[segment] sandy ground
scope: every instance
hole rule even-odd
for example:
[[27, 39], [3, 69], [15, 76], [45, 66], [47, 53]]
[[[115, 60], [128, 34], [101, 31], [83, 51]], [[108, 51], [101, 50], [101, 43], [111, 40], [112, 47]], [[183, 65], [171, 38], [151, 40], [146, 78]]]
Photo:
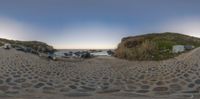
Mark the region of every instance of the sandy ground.
[[112, 99], [110, 98], [117, 99], [200, 99], [200, 47], [188, 53], [180, 55], [180, 56], [169, 60], [161, 61], [128, 61], [114, 58], [110, 57], [99, 57], [85, 60], [81, 60], [53, 61], [41, 58], [37, 56], [27, 53], [17, 51], [13, 49], [9, 50], [5, 50], [0, 47], [0, 99]]

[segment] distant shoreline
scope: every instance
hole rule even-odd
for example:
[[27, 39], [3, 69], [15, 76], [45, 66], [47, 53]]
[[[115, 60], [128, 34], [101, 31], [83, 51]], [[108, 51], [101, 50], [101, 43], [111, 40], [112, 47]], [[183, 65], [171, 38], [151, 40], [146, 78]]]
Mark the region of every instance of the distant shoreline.
[[67, 51], [73, 50], [77, 50], [75, 51], [81, 50], [79, 51], [84, 50], [115, 50], [113, 49], [56, 49], [56, 50], [60, 51], [69, 50]]

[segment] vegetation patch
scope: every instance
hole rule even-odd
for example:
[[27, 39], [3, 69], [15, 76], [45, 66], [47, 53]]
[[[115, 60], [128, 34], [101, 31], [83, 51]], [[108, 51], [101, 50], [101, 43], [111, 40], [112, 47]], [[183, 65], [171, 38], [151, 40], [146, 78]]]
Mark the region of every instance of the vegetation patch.
[[115, 51], [115, 56], [119, 58], [131, 60], [162, 60], [172, 58], [180, 54], [180, 53], [175, 54], [175, 53], [172, 52], [172, 49], [174, 45], [190, 45], [195, 47], [199, 47], [200, 45], [200, 38], [190, 36], [177, 33], [174, 33], [166, 32], [164, 33], [154, 33], [136, 36], [128, 37], [123, 38], [121, 42], [118, 46], [118, 47]]
[[10, 40], [0, 38], [0, 46], [2, 46], [6, 43], [8, 43], [12, 45], [14, 47], [23, 46], [31, 48], [39, 52], [44, 52], [45, 53], [55, 51], [55, 50], [52, 46], [48, 45], [45, 43], [37, 41], [24, 41]]

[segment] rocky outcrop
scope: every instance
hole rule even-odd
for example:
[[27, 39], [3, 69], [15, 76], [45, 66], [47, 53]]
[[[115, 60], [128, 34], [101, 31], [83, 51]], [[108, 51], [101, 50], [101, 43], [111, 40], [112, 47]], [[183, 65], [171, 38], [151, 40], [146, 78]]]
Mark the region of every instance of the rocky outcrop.
[[15, 40], [1, 39], [0, 37], [0, 46], [5, 44], [6, 43], [12, 44], [13, 47], [17, 47], [22, 46], [30, 48], [36, 51], [45, 53], [55, 51], [55, 49], [51, 46], [45, 43], [37, 41], [21, 41]]
[[115, 52], [115, 56], [119, 58], [127, 59], [132, 60], [160, 60], [172, 58], [180, 54], [181, 53], [177, 54], [172, 53], [172, 47], [175, 45], [190, 45], [195, 47], [199, 47], [200, 45], [200, 38], [198, 38], [181, 34], [177, 33], [171, 33], [168, 32], [164, 33], [154, 33], [136, 36], [132, 36], [123, 38], [118, 46], [118, 47]]

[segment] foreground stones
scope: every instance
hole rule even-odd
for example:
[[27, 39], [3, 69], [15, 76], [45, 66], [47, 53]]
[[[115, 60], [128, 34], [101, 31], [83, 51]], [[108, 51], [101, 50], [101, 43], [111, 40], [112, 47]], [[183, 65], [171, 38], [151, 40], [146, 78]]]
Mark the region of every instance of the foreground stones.
[[86, 97], [96, 94], [102, 95], [107, 94], [111, 94], [126, 95], [134, 97], [139, 96], [149, 96], [147, 95], [155, 96], [177, 94], [190, 95], [195, 94], [200, 94], [200, 65], [200, 61], [194, 59], [200, 59], [200, 49], [196, 53], [198, 54], [192, 54], [193, 56], [186, 60], [170, 60], [162, 62], [132, 62], [116, 59], [100, 59], [96, 58], [87, 60], [73, 62], [65, 62], [63, 61], [59, 62], [49, 61], [30, 54], [14, 51], [8, 51], [0, 49], [0, 91], [4, 94], [13, 95], [17, 95], [33, 93], [52, 94], [57, 94], [62, 95], [68, 97]]

